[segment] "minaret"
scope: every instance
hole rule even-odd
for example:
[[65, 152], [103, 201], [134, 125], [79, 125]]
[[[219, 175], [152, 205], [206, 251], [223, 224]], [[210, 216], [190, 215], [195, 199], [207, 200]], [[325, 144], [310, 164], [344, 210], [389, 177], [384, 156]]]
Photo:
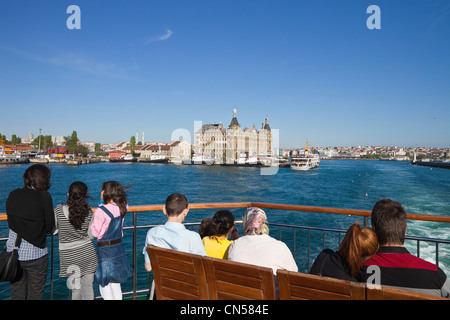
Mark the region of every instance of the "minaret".
[[136, 144], [137, 144], [139, 140], [138, 139], [138, 131], [137, 129], [136, 135], [135, 139], [136, 137]]
[[144, 132], [143, 130], [142, 137], [142, 146], [146, 145], [145, 144], [144, 139]]

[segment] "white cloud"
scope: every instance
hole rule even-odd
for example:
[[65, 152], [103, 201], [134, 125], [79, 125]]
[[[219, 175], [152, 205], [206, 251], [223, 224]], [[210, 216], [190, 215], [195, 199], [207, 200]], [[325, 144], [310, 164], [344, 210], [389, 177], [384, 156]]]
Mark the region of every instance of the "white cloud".
[[166, 40], [170, 38], [173, 33], [173, 31], [169, 29], [168, 29], [166, 33], [166, 34], [163, 35], [159, 37], [159, 40]]
[[61, 54], [48, 58], [17, 49], [0, 45], [0, 50], [9, 52], [17, 55], [25, 59], [41, 63], [46, 63], [55, 66], [67, 68], [76, 71], [90, 74], [98, 77], [119, 79], [126, 80], [133, 80], [127, 75], [131, 71], [135, 71], [139, 68], [135, 65], [127, 68], [120, 68], [113, 64], [109, 64], [96, 61], [90, 57], [84, 56], [78, 53], [69, 52]]
[[167, 29], [166, 33], [162, 35], [156, 36], [151, 37], [145, 40], [145, 45], [147, 45], [153, 42], [159, 41], [163, 41], [168, 39], [172, 36], [174, 32], [172, 30], [168, 29]]

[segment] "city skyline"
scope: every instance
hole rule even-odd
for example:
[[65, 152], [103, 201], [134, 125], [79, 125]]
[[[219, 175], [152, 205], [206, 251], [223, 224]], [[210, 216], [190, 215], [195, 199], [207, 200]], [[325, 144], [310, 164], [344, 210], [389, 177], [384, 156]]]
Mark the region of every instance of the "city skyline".
[[[37, 137], [40, 127], [43, 135], [66, 136], [77, 130], [79, 140], [103, 143], [118, 143], [145, 131], [145, 141], [169, 142], [173, 131], [181, 128], [190, 131], [193, 144], [195, 122], [229, 124], [235, 107], [242, 127], [259, 127], [267, 115], [273, 129], [279, 129], [279, 148], [303, 147], [307, 138], [313, 146], [361, 146], [450, 147], [450, 40], [450, 5], [445, 1], [424, 1], [406, 5], [400, 1], [290, 1], [139, 1], [67, 1], [57, 2], [45, 0], [38, 2], [1, 2], [0, 7], [0, 106], [2, 113], [1, 133], [9, 138], [13, 133], [25, 139], [31, 130]], [[373, 4], [380, 8], [380, 29], [368, 29], [367, 22], [372, 14], [366, 10]], [[73, 14], [68, 8], [72, 5], [80, 7], [80, 29], [69, 29], [68, 24]]]

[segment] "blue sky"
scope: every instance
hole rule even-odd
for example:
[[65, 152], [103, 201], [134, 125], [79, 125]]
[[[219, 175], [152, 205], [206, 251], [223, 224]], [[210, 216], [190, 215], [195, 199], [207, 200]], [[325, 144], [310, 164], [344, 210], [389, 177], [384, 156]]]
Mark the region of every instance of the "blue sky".
[[[70, 135], [74, 129], [81, 140], [108, 143], [126, 141], [138, 131], [148, 141], [169, 142], [173, 131], [182, 127], [193, 133], [195, 121], [228, 125], [235, 107], [242, 127], [260, 127], [267, 115], [271, 128], [279, 130], [281, 147], [303, 147], [307, 138], [313, 146], [349, 146], [368, 145], [450, 147], [450, 5], [449, 1], [351, 0], [191, 0], [173, 1], [131, 0], [11, 1], [1, 0], [0, 5], [0, 132], [9, 138], [13, 134], [26, 138], [29, 132], [58, 136]], [[65, 22], [71, 15], [65, 12], [71, 4], [81, 8], [81, 30], [69, 30]], [[371, 16], [366, 11], [370, 5], [378, 5], [381, 11], [381, 29], [368, 30], [366, 20]]]

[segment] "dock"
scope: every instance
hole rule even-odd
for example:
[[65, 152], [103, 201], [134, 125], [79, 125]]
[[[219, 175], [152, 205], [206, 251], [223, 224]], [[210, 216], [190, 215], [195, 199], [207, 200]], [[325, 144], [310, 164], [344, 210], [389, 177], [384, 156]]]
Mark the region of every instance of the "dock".
[[431, 167], [443, 168], [450, 169], [450, 162], [434, 161], [412, 161], [411, 164], [413, 165], [417, 165]]

